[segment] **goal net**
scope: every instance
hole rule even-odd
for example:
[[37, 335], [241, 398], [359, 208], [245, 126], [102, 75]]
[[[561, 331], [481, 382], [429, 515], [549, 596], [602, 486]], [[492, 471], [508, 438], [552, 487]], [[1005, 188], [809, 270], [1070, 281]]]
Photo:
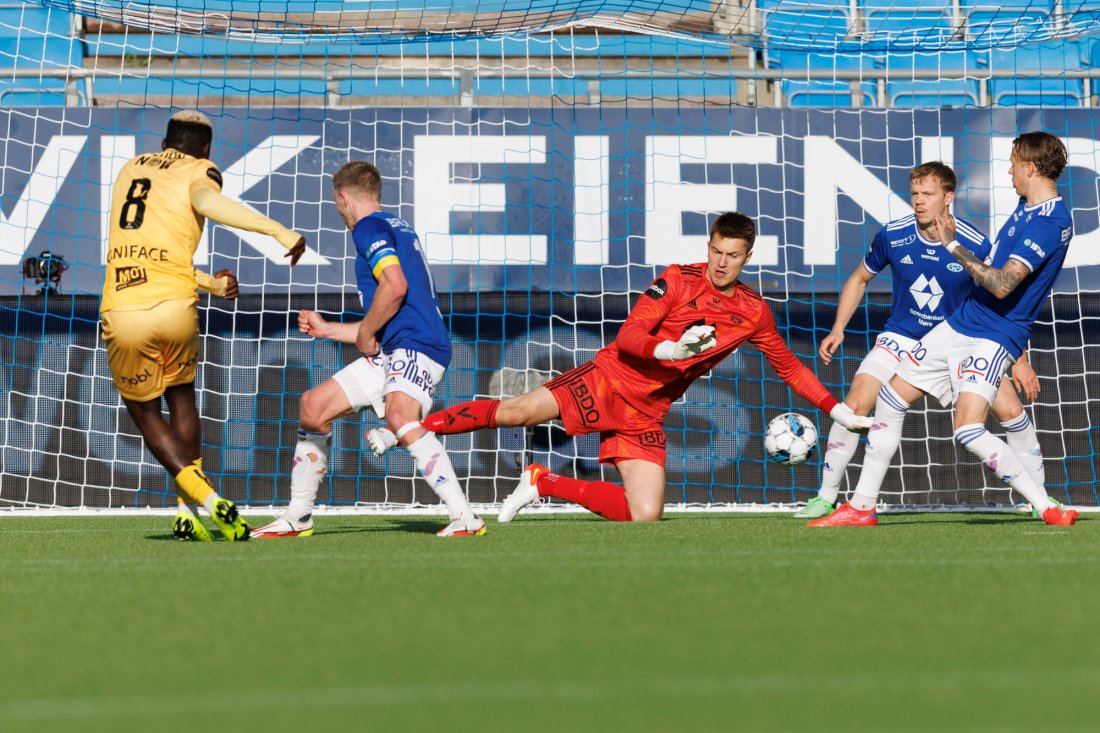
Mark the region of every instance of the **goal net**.
[[[614, 336], [638, 294], [667, 263], [703, 261], [708, 223], [719, 211], [740, 210], [757, 219], [760, 235], [743, 280], [763, 293], [791, 347], [839, 398], [887, 317], [889, 279], [876, 277], [837, 358], [826, 368], [816, 357], [817, 345], [831, 327], [840, 289], [881, 225], [908, 214], [908, 170], [935, 158], [952, 165], [961, 177], [955, 212], [992, 236], [1016, 201], [1006, 173], [1011, 140], [1021, 131], [1044, 128], [1068, 142], [1071, 164], [1059, 182], [1077, 227], [1066, 268], [1034, 331], [1030, 353], [1043, 389], [1030, 411], [1040, 433], [1050, 493], [1060, 500], [1095, 507], [1100, 427], [1100, 230], [1096, 111], [1097, 5], [1087, 0], [817, 0], [460, 1], [190, 0], [176, 3], [51, 0], [0, 5], [0, 495], [0, 507], [165, 507], [175, 505], [172, 482], [147, 452], [113, 387], [97, 328], [110, 186], [122, 162], [138, 152], [159, 149], [167, 119], [177, 109], [200, 107], [215, 121], [214, 159], [222, 168], [226, 193], [306, 234], [310, 249], [294, 271], [264, 237], [209, 226], [196, 258], [198, 268], [235, 270], [243, 293], [237, 301], [201, 298], [202, 361], [197, 382], [206, 468], [226, 496], [256, 507], [287, 501], [300, 395], [357, 357], [354, 349], [299, 335], [294, 314], [304, 307], [351, 319], [363, 312], [354, 290], [353, 249], [330, 201], [331, 173], [350, 158], [372, 159], [384, 175], [383, 205], [411, 222], [426, 246], [455, 353], [436, 405], [516, 394], [589, 359]], [[769, 462], [761, 446], [764, 427], [780, 411], [803, 411], [826, 435], [830, 421], [787, 389], [756, 350], [746, 346], [692, 387], [667, 417], [668, 505], [714, 508], [790, 504], [808, 499], [819, 485], [819, 460], [792, 468]], [[950, 414], [929, 403], [912, 412], [882, 498], [896, 507], [1011, 505], [1010, 492], [952, 440]], [[619, 478], [597, 462], [597, 436], [570, 438], [554, 425], [447, 437], [445, 444], [473, 503], [496, 504], [513, 488], [521, 467], [533, 459], [580, 478]], [[336, 423], [329, 469], [320, 497], [327, 506], [408, 509], [437, 503], [402, 450], [377, 459], [364, 449], [363, 431], [377, 424], [370, 413]], [[848, 472], [850, 490], [860, 469], [861, 449]]]

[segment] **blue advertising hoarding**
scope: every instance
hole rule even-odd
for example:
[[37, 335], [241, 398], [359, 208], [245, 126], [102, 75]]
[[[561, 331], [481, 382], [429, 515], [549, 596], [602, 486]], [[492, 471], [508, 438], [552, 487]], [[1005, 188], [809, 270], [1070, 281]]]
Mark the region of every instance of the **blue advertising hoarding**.
[[[1012, 138], [1021, 131], [1041, 128], [1061, 135], [1070, 148], [1071, 164], [1059, 182], [1075, 217], [1076, 236], [1057, 292], [1100, 289], [1100, 220], [1097, 215], [1097, 143], [1092, 110], [854, 110], [550, 108], [224, 109], [212, 114], [217, 128], [213, 158], [224, 171], [225, 192], [306, 234], [311, 250], [292, 274], [278, 247], [265, 237], [210, 226], [195, 261], [201, 268], [237, 270], [244, 292], [334, 292], [353, 287], [350, 244], [330, 201], [331, 174], [350, 158], [372, 159], [385, 175], [384, 205], [410, 221], [423, 238], [440, 291], [537, 290], [596, 292], [641, 290], [663, 264], [703, 259], [708, 213], [738, 209], [758, 219], [760, 237], [746, 279], [766, 290], [833, 293], [856, 265], [879, 226], [908, 213], [908, 170], [919, 162], [938, 158], [954, 166], [961, 180], [955, 212], [987, 232], [1016, 205], [1006, 168]], [[100, 291], [110, 185], [122, 162], [140, 152], [159, 149], [169, 110], [38, 108], [0, 111], [6, 138], [0, 192], [0, 294], [20, 293], [23, 257], [49, 250], [72, 265], [62, 280], [62, 291], [96, 295]]]

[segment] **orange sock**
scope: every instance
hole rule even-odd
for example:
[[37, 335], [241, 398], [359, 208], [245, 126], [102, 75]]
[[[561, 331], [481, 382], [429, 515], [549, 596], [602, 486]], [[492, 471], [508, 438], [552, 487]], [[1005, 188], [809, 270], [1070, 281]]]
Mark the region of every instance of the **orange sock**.
[[632, 516], [623, 486], [603, 481], [583, 481], [578, 479], [565, 477], [552, 473], [546, 473], [538, 478], [537, 488], [541, 496], [549, 496], [564, 499], [578, 504], [601, 516], [613, 521], [632, 521]]

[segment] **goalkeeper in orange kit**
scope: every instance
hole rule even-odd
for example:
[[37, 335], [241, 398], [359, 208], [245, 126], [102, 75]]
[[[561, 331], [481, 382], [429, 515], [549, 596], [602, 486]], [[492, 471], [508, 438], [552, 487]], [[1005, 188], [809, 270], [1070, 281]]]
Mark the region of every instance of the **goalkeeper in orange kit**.
[[[721, 214], [711, 226], [706, 262], [668, 267], [640, 297], [613, 342], [599, 351], [594, 359], [521, 396], [503, 400], [482, 400], [465, 403], [428, 415], [421, 424], [437, 434], [463, 433], [482, 428], [529, 426], [560, 418], [570, 436], [600, 432], [599, 461], [616, 465], [624, 485], [558, 476], [537, 463], [525, 468], [517, 488], [504, 502], [497, 521], [506, 522], [542, 495], [573, 501], [608, 519], [620, 521], [656, 521], [662, 516], [665, 491], [665, 436], [661, 424], [671, 404], [693, 383], [746, 341], [758, 347], [780, 375], [797, 393], [850, 429], [866, 431], [872, 423], [835, 399], [808, 368], [801, 364], [780, 336], [772, 313], [761, 296], [738, 280], [750, 257], [757, 232], [753, 221], [742, 213]], [[382, 427], [368, 434], [369, 444], [377, 454], [394, 444], [392, 433]]]

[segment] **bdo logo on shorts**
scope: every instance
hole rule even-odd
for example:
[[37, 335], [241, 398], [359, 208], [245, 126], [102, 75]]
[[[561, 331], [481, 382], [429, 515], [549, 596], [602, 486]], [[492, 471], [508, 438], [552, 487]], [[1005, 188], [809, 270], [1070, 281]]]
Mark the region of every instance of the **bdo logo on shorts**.
[[990, 361], [982, 357], [969, 356], [959, 364], [956, 377], [960, 381], [975, 381], [986, 378], [990, 367]]

